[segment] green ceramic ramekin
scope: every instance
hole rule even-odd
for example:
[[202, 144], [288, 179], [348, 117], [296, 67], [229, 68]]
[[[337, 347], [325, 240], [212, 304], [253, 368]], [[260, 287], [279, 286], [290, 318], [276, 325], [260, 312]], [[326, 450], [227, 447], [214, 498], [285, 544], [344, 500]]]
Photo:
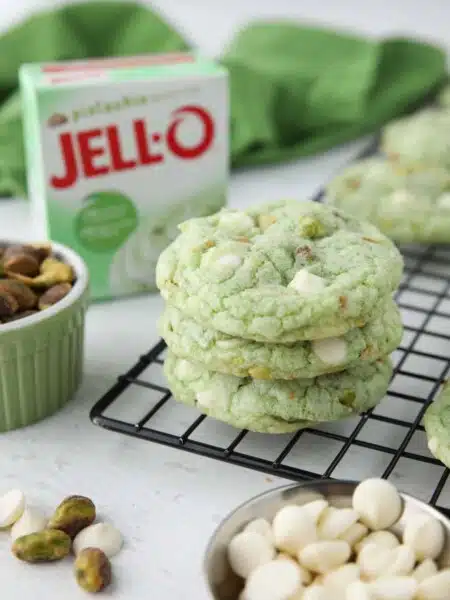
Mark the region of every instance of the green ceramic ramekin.
[[73, 267], [76, 277], [76, 281], [70, 293], [55, 305], [35, 315], [0, 326], [0, 433], [26, 426], [50, 416], [65, 405], [73, 396], [81, 381], [83, 367], [85, 314], [88, 302], [88, 270], [81, 258], [67, 247], [52, 242], [53, 252]]

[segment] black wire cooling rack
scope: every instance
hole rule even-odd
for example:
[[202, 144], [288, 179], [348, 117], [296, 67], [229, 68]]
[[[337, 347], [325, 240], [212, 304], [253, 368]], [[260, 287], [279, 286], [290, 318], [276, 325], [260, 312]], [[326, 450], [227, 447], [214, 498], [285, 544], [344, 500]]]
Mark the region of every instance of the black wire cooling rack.
[[[292, 434], [280, 435], [259, 434], [236, 429], [200, 414], [196, 409], [176, 403], [166, 385], [162, 369], [166, 347], [162, 340], [135, 363], [128, 372], [118, 376], [117, 381], [92, 408], [91, 418], [94, 423], [107, 429], [295, 481], [320, 478], [361, 479], [372, 475], [390, 478], [398, 487], [450, 514], [450, 471], [429, 454], [422, 418], [450, 370], [450, 248], [434, 247], [411, 247], [402, 249], [405, 262], [405, 274], [396, 295], [396, 300], [402, 312], [405, 333], [401, 344], [393, 356], [395, 369], [388, 393], [379, 406], [364, 415], [336, 423], [328, 423]], [[362, 155], [373, 154], [375, 146], [371, 146]]]

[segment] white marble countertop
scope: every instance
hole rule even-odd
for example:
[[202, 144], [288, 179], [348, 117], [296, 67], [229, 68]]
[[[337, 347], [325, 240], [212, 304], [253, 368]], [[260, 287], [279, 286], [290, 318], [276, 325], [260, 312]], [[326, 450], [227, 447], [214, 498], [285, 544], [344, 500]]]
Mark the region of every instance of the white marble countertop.
[[[155, 324], [162, 306], [162, 300], [155, 295], [93, 305], [88, 312], [84, 382], [76, 398], [56, 416], [34, 426], [0, 436], [0, 491], [18, 486], [26, 492], [31, 502], [49, 510], [66, 495], [79, 493], [92, 497], [105, 517], [113, 521], [124, 533], [126, 544], [122, 553], [114, 559], [115, 584], [103, 596], [131, 600], [139, 600], [145, 597], [161, 600], [207, 599], [201, 575], [201, 562], [206, 543], [215, 526], [227, 512], [253, 495], [284, 482], [259, 473], [102, 430], [89, 423], [89, 410], [97, 399], [110, 387], [118, 373], [125, 372], [157, 339]], [[421, 34], [449, 44], [448, 19], [443, 18], [449, 7], [447, 0], [381, 2], [367, 1], [363, 12], [356, 1], [295, 2], [291, 0], [238, 2], [234, 0], [215, 6], [215, 27], [211, 28], [212, 3], [205, 0], [159, 0], [156, 4], [175, 21], [185, 24], [186, 31], [208, 52], [217, 51], [237, 24], [260, 15], [272, 14], [312, 18], [379, 34], [394, 30]], [[308, 198], [362, 146], [356, 143], [321, 156], [292, 164], [232, 175], [229, 204], [236, 207], [280, 196]], [[45, 598], [49, 600], [76, 600], [86, 596], [76, 586], [68, 563], [39, 567], [23, 565], [9, 554], [7, 534], [0, 534], [0, 576], [2, 596], [5, 600]], [[33, 228], [25, 201], [0, 201], [0, 236], [33, 238]], [[2, 18], [4, 27], [31, 9], [29, 0], [17, 0], [7, 12], [2, 2]], [[32, 3], [36, 7], [60, 3], [40, 1]]]

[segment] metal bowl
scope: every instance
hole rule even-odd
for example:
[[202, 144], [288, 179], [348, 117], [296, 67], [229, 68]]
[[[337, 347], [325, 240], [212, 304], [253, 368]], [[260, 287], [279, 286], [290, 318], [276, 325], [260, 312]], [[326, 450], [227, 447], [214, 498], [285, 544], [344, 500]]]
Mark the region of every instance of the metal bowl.
[[[324, 498], [333, 506], [341, 508], [351, 507], [351, 499], [358, 482], [344, 481], [321, 480], [285, 486], [266, 492], [251, 499], [237, 508], [225, 518], [215, 531], [207, 546], [203, 568], [207, 585], [211, 598], [215, 600], [237, 600], [239, 594], [243, 587], [243, 581], [231, 571], [227, 558], [227, 548], [230, 541], [235, 534], [242, 530], [245, 525], [253, 519], [262, 517], [272, 521], [277, 511], [285, 505], [294, 503], [300, 505], [319, 499]], [[423, 502], [406, 494], [401, 493], [404, 505], [402, 517], [390, 530], [401, 537], [406, 522], [411, 516], [419, 514], [426, 514], [434, 517], [442, 523], [446, 532], [446, 539], [444, 549], [437, 561], [440, 567], [450, 567], [450, 521], [440, 512]]]

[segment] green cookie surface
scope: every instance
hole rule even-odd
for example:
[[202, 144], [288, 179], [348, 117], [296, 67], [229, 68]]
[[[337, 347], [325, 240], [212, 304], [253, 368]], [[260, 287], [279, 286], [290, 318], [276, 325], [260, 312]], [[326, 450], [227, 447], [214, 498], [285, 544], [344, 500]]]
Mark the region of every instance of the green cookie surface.
[[325, 375], [312, 379], [280, 380], [270, 381], [242, 378], [210, 371], [198, 363], [179, 358], [169, 351], [165, 360], [164, 371], [174, 398], [179, 401], [196, 407], [202, 412], [216, 419], [240, 428], [269, 433], [279, 433], [291, 431], [307, 426], [304, 421], [319, 422], [339, 420], [370, 409], [382, 399], [387, 390], [392, 371], [392, 367], [389, 359], [380, 360], [374, 363], [359, 366], [338, 374]]
[[428, 108], [396, 120], [385, 126], [382, 133], [381, 148], [393, 161], [413, 169], [427, 167], [439, 167], [450, 169], [450, 146], [448, 142], [450, 135], [450, 111], [440, 108]]
[[389, 298], [380, 314], [363, 328], [354, 328], [339, 338], [327, 338], [323, 340], [299, 342], [288, 344], [269, 344], [233, 337], [205, 327], [200, 323], [187, 317], [175, 307], [167, 306], [160, 322], [160, 332], [172, 352], [179, 357], [189, 359], [193, 357], [207, 368], [211, 370], [243, 377], [249, 376], [258, 379], [286, 379], [311, 378], [322, 374], [341, 371], [360, 362], [371, 362], [392, 352], [401, 342], [403, 330], [400, 312], [393, 300]]
[[450, 383], [447, 381], [442, 387], [440, 393], [428, 408], [424, 417], [424, 425], [428, 439], [428, 446], [432, 454], [446, 466], [450, 468]]
[[393, 240], [400, 243], [450, 243], [450, 172], [437, 168], [429, 168], [416, 171], [409, 171], [382, 158], [377, 157], [361, 160], [347, 168], [328, 185], [326, 194], [327, 202], [337, 207], [372, 223]]
[[253, 208], [247, 211], [223, 210], [210, 217], [190, 220], [180, 225], [181, 234], [159, 257], [156, 274], [157, 285], [166, 301], [206, 326], [236, 337], [269, 342], [289, 342], [328, 337], [341, 334], [356, 326], [362, 326], [369, 321], [375, 310], [397, 287], [402, 276], [403, 260], [395, 245], [375, 227], [345, 214], [334, 208], [314, 202], [279, 201]]

